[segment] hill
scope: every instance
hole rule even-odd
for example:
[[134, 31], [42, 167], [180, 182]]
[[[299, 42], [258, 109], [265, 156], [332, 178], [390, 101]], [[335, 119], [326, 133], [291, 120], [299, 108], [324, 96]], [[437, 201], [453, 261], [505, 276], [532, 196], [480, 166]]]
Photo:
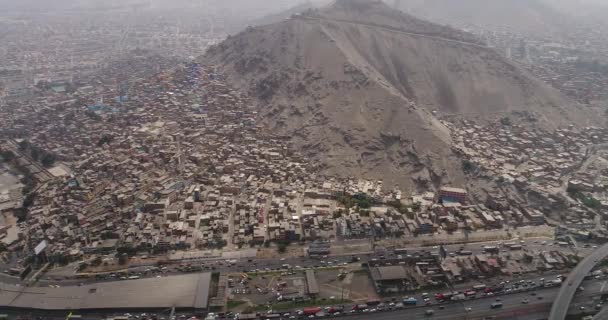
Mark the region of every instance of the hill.
[[221, 66], [230, 83], [247, 91], [258, 100], [260, 118], [269, 131], [289, 138], [293, 145], [321, 164], [328, 173], [379, 178], [406, 188], [424, 187], [441, 183], [462, 183], [464, 178], [460, 160], [451, 152], [451, 138], [448, 130], [438, 118], [455, 115], [487, 119], [517, 113], [533, 119], [538, 125], [550, 127], [584, 119], [564, 106], [571, 103], [558, 93], [506, 61], [469, 34], [427, 22], [393, 10], [380, 1], [339, 0], [324, 10], [312, 10], [303, 15], [274, 24], [249, 29], [208, 50], [202, 60]]

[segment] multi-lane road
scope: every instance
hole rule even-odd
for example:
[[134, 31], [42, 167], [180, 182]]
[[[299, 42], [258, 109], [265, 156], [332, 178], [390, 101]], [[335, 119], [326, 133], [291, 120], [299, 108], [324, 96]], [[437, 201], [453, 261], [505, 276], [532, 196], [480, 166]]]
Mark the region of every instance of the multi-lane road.
[[[413, 307], [395, 311], [349, 313], [333, 318], [347, 320], [401, 320], [405, 319], [420, 320], [424, 319], [433, 320], [482, 320], [486, 319], [505, 320], [530, 320], [547, 319], [551, 305], [558, 293], [559, 288], [544, 288], [540, 290], [467, 300], [462, 302]], [[608, 280], [590, 280], [583, 283], [586, 289], [575, 299], [573, 305], [578, 308], [583, 306], [590, 310], [596, 305], [601, 294], [608, 291]], [[100, 314], [92, 313], [82, 314], [89, 320], [105, 319], [112, 316], [122, 315], [125, 313], [117, 313], [105, 312]], [[44, 319], [65, 319], [65, 314], [56, 312], [54, 316], [44, 313]], [[153, 314], [158, 318], [168, 319], [170, 310], [160, 313]], [[504, 305], [500, 308], [492, 309], [490, 305], [498, 299]], [[32, 310], [28, 315], [36, 316], [42, 315]], [[426, 310], [433, 310], [433, 315], [428, 315]], [[305, 316], [296, 317], [301, 320], [309, 318]], [[188, 319], [192, 314], [184, 314]], [[350, 310], [350, 306], [346, 306], [345, 310]], [[290, 319], [289, 315], [282, 320]], [[154, 315], [147, 312], [148, 316]], [[21, 311], [20, 315], [25, 314]]]
[[[234, 259], [236, 263], [228, 263], [226, 258], [204, 258], [182, 262], [182, 264], [198, 265], [204, 267], [203, 271], [226, 272], [248, 272], [280, 269], [284, 264], [288, 264], [292, 267], [298, 266], [305, 268], [342, 265], [352, 261], [352, 254], [337, 256], [328, 256], [316, 258], [304, 257], [294, 257], [263, 259], [251, 258]], [[45, 285], [64, 285], [75, 284], [83, 282], [90, 283], [100, 280], [95, 278], [81, 279], [56, 275], [52, 270], [43, 277], [41, 283]], [[560, 250], [572, 254], [573, 247], [556, 247], [550, 239], [537, 239], [524, 241], [524, 248], [539, 251]], [[456, 252], [462, 248], [475, 254], [483, 253], [483, 246], [492, 245], [497, 245], [501, 242], [487, 242], [458, 245], [450, 245], [444, 246], [447, 252]], [[154, 277], [160, 274], [146, 271], [156, 265], [154, 259], [148, 263], [142, 263], [135, 267], [128, 268], [130, 272], [138, 272], [143, 277]], [[382, 255], [387, 258], [396, 257], [391, 251], [384, 252], [357, 254], [353, 255], [360, 259], [359, 263], [367, 262], [373, 259], [381, 259]], [[416, 255], [425, 252], [436, 252], [438, 247], [413, 247], [408, 249], [408, 255]], [[166, 266], [162, 276], [171, 275], [181, 273], [177, 268], [181, 263], [177, 262]], [[592, 252], [592, 248], [579, 248], [578, 250]], [[7, 283], [16, 283], [14, 279], [8, 279]], [[0, 278], [3, 283], [4, 278]]]
[[[552, 304], [557, 296], [559, 288], [552, 288], [533, 291], [535, 295], [530, 292], [526, 292], [471, 300], [467, 300], [462, 303], [445, 304], [441, 310], [438, 305], [380, 313], [372, 313], [356, 315], [348, 318], [348, 320], [392, 320], [415, 319], [449, 320], [464, 319], [474, 320], [487, 319], [533, 320], [542, 319], [549, 319], [549, 312]], [[585, 293], [574, 299], [573, 306], [578, 308], [583, 307], [587, 310], [592, 310], [599, 301], [593, 299], [599, 299], [602, 293], [608, 293], [608, 287], [605, 280], [584, 282]], [[491, 304], [499, 299], [503, 306], [492, 310]], [[426, 310], [433, 310], [433, 315], [427, 315]]]
[[563, 320], [566, 318], [570, 304], [573, 299], [578, 287], [582, 282], [585, 276], [587, 276], [596, 265], [600, 261], [608, 256], [608, 244], [606, 244], [594, 251], [579, 263], [572, 271], [567, 278], [566, 283], [562, 285], [561, 289], [559, 292], [551, 309], [550, 319], [555, 320]]

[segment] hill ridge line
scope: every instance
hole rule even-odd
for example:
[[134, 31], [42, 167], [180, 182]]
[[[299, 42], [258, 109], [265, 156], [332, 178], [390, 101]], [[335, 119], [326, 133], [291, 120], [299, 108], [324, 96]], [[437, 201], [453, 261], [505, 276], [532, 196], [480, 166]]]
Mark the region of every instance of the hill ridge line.
[[442, 41], [480, 48], [487, 49], [491, 49], [488, 46], [471, 42], [464, 41], [446, 38], [438, 36], [434, 36], [427, 34], [412, 32], [405, 31], [387, 26], [377, 25], [360, 22], [353, 21], [342, 19], [331, 19], [318, 17], [302, 16], [296, 17], [303, 20], [318, 21], [324, 21], [331, 22], [344, 23], [358, 25], [367, 27], [372, 28], [381, 29], [386, 31], [391, 32], [429, 39]]

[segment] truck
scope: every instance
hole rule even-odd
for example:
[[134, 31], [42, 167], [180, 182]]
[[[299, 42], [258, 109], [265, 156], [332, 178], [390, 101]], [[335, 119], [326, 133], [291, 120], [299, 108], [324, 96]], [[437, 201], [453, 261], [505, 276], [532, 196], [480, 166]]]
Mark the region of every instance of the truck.
[[458, 251], [457, 254], [460, 255], [465, 256], [469, 256], [473, 254], [472, 251], [468, 251], [460, 250], [462, 251]]
[[319, 307], [308, 307], [303, 309], [303, 314], [308, 316], [317, 314], [318, 313], [323, 310]]
[[456, 294], [451, 297], [451, 300], [454, 301], [458, 301], [465, 300], [466, 298], [465, 294], [461, 293], [457, 294]]
[[499, 248], [496, 246], [484, 246], [483, 249], [484, 252], [493, 253], [499, 253]]
[[396, 248], [398, 249], [394, 249], [394, 254], [402, 254], [400, 255], [406, 254], [408, 253], [408, 249], [406, 248]]
[[478, 291], [482, 291], [486, 289], [488, 287], [484, 284], [481, 284], [473, 286], [473, 290]]
[[363, 310], [368, 308], [367, 304], [359, 304], [354, 306], [353, 305], [352, 310], [358, 311]]

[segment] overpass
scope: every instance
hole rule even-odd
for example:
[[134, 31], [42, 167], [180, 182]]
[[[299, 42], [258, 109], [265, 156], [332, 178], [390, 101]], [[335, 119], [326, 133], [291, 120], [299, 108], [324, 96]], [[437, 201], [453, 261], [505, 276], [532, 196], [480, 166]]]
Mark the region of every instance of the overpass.
[[577, 290], [584, 278], [600, 261], [608, 256], [608, 244], [605, 244], [583, 259], [571, 272], [568, 276], [565, 283], [563, 283], [557, 296], [553, 302], [550, 314], [549, 319], [554, 320], [565, 320], [569, 306]]
[[608, 307], [606, 307], [604, 308], [591, 319], [593, 320], [597, 320], [608, 319]]

